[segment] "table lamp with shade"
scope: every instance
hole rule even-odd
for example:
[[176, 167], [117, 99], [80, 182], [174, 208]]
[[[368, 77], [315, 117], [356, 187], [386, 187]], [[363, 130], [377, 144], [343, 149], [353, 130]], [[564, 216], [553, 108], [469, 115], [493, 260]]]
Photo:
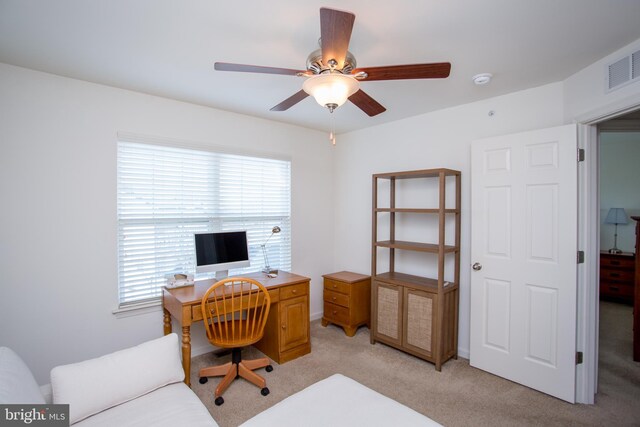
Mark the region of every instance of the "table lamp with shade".
[[274, 234], [280, 233], [281, 229], [279, 226], [273, 226], [271, 234], [263, 244], [261, 244], [261, 248], [263, 253], [264, 261], [265, 268], [261, 272], [268, 274], [277, 274], [279, 269], [270, 267], [266, 247], [267, 243]]
[[624, 208], [610, 208], [605, 220], [604, 223], [609, 224], [615, 224], [614, 241], [614, 246], [607, 252], [614, 254], [619, 254], [623, 251], [617, 248], [617, 228], [618, 224], [623, 224], [623, 225], [628, 223], [628, 218]]

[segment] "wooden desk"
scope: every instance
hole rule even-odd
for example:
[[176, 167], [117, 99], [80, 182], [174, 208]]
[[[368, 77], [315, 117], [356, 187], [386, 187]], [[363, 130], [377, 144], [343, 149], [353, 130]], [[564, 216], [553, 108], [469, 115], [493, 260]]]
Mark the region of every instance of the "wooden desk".
[[[309, 278], [286, 272], [280, 271], [276, 278], [269, 278], [263, 273], [255, 273], [242, 276], [257, 280], [267, 288], [271, 297], [271, 307], [265, 328], [263, 339], [253, 345], [277, 363], [281, 364], [310, 352], [309, 297]], [[191, 342], [190, 329], [192, 323], [202, 321], [201, 300], [210, 285], [198, 284], [194, 286], [163, 290], [164, 335], [171, 333], [171, 315], [175, 318], [182, 327], [182, 358], [185, 375], [185, 383], [190, 386]]]

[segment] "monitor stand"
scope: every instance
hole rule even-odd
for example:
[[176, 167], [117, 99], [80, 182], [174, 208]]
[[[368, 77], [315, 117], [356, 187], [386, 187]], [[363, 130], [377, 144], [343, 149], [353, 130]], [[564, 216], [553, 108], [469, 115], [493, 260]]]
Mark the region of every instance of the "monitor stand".
[[215, 277], [216, 281], [219, 281], [227, 278], [229, 274], [229, 270], [220, 270], [215, 273]]

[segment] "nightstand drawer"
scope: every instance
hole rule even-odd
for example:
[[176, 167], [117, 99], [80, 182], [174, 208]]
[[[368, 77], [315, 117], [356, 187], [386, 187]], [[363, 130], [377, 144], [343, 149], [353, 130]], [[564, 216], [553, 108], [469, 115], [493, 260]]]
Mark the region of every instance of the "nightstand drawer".
[[634, 271], [632, 270], [617, 269], [609, 268], [601, 268], [600, 275], [600, 280], [603, 281], [609, 281], [609, 280], [633, 283], [634, 279]]
[[332, 291], [341, 293], [346, 294], [350, 293], [350, 283], [341, 282], [325, 278], [324, 281], [324, 291]]
[[628, 269], [633, 271], [635, 266], [635, 260], [633, 256], [629, 256], [609, 255], [601, 254], [601, 268], [610, 267]]
[[339, 306], [325, 301], [324, 306], [324, 318], [332, 322], [343, 324], [349, 324], [349, 309], [344, 307]]
[[349, 295], [347, 295], [328, 290], [324, 290], [324, 301], [345, 307], [349, 308]]
[[606, 297], [610, 297], [619, 298], [627, 300], [633, 298], [634, 292], [633, 286], [631, 285], [612, 282], [606, 281], [608, 282], [600, 282], [600, 295]]

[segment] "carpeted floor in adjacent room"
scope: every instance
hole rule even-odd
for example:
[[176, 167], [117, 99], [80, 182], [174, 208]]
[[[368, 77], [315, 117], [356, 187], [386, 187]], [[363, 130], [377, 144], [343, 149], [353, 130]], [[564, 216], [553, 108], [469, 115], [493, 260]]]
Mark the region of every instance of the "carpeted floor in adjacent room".
[[[219, 379], [213, 378], [203, 385], [198, 383], [197, 373], [200, 367], [225, 363], [230, 356], [218, 358], [208, 353], [192, 359], [192, 388], [205, 404], [221, 427], [236, 426], [288, 396], [334, 373], [344, 374], [377, 391], [404, 404], [446, 426], [640, 426], [640, 363], [631, 361], [631, 349], [632, 307], [602, 302], [601, 306], [600, 361], [599, 390], [595, 405], [570, 404], [471, 367], [467, 359], [452, 360], [443, 365], [442, 372], [436, 372], [434, 365], [382, 344], [370, 345], [369, 330], [361, 327], [354, 338], [347, 337], [340, 328], [331, 325], [325, 328], [317, 321], [311, 322], [312, 350], [310, 354], [282, 365], [274, 364], [273, 372], [258, 371], [266, 380], [271, 393], [265, 397], [261, 396], [259, 389], [242, 379], [236, 380], [224, 394], [225, 403], [219, 407], [214, 405], [213, 391]], [[257, 350], [250, 348], [243, 351], [243, 356], [249, 358], [262, 356]]]

